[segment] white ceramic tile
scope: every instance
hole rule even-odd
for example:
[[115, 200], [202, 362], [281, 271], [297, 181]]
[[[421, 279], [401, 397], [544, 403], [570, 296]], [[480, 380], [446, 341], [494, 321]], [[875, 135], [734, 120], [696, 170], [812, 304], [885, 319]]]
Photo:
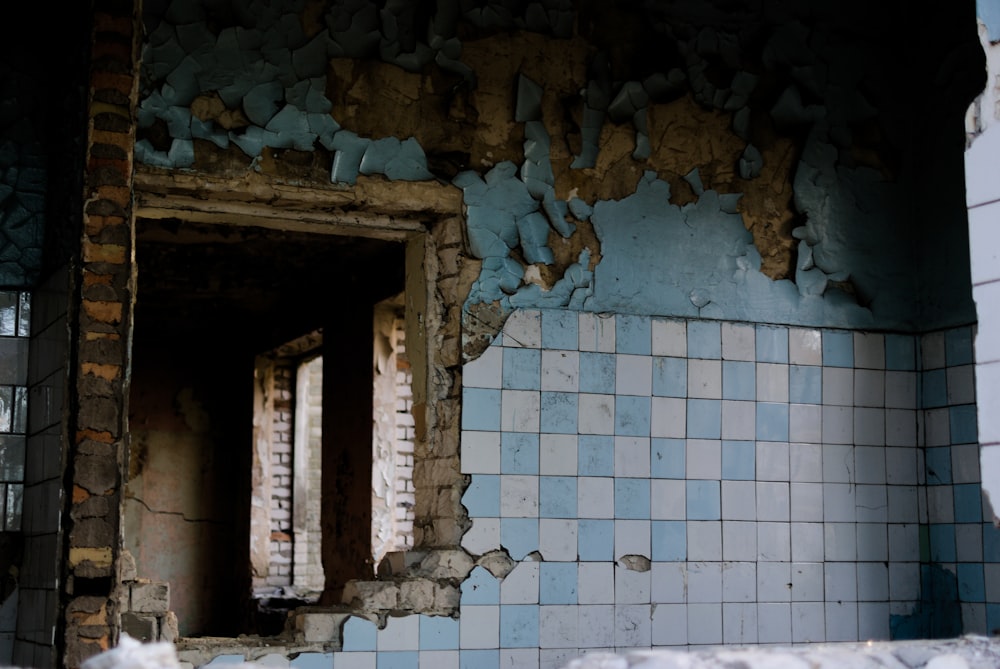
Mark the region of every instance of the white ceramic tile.
[[913, 409], [917, 407], [917, 372], [907, 371], [886, 371], [885, 376], [885, 406], [889, 408], [908, 409]]
[[923, 412], [924, 421], [924, 437], [926, 446], [946, 446], [951, 444], [950, 417], [949, 408], [945, 407], [943, 408], [927, 410]]
[[789, 488], [790, 502], [790, 520], [802, 522], [823, 522], [823, 488], [821, 483], [791, 483]]
[[541, 606], [539, 612], [539, 642], [541, 648], [575, 648], [579, 646], [578, 625], [578, 607], [570, 605], [552, 605], [548, 606]]
[[538, 391], [502, 390], [501, 407], [501, 430], [515, 432], [538, 432], [540, 415], [540, 395]]
[[514, 568], [500, 583], [500, 604], [538, 604], [539, 598], [539, 562], [525, 560], [517, 563]]
[[824, 521], [829, 522], [854, 522], [856, 518], [856, 502], [854, 485], [846, 483], [824, 483]]
[[756, 494], [757, 504], [757, 519], [765, 521], [788, 521], [790, 500], [789, 493], [789, 484], [785, 482], [758, 481]]
[[917, 412], [913, 410], [901, 409], [886, 409], [886, 445], [890, 446], [913, 447], [920, 445], [918, 441], [917, 420]]
[[856, 481], [855, 470], [856, 464], [854, 454], [854, 448], [848, 445], [834, 444], [824, 444], [822, 453], [823, 461], [823, 481], [829, 483], [844, 483]]
[[614, 574], [614, 603], [619, 604], [638, 604], [651, 603], [651, 586], [650, 571], [637, 571], [624, 567], [622, 562], [618, 562], [615, 567]]
[[687, 627], [687, 606], [683, 604], [658, 604], [652, 615], [652, 643], [656, 646], [683, 646], [688, 644]]
[[792, 586], [791, 593], [792, 601], [804, 601], [819, 602], [824, 600], [824, 572], [822, 563], [816, 562], [795, 562], [790, 565]]
[[888, 569], [889, 586], [890, 598], [895, 601], [917, 600], [920, 596], [920, 567], [918, 562], [895, 562], [889, 564]]
[[692, 398], [707, 399], [722, 399], [722, 365], [721, 360], [690, 359], [688, 363], [688, 396]]
[[789, 452], [790, 448], [788, 443], [780, 442], [757, 442], [756, 447], [756, 477], [758, 481], [790, 481], [790, 471], [789, 467], [790, 457]]
[[578, 443], [576, 435], [548, 434], [540, 434], [540, 475], [575, 476], [578, 470], [577, 456], [578, 452]]
[[975, 402], [975, 387], [974, 364], [948, 368], [946, 373], [947, 385], [947, 400], [949, 405], [970, 404]]
[[757, 522], [757, 531], [758, 561], [790, 561], [791, 557], [790, 540], [790, 523], [784, 522]]
[[886, 371], [877, 370], [859, 369], [854, 372], [854, 406], [871, 407], [885, 407], [885, 385]]
[[798, 404], [789, 404], [789, 440], [797, 442], [819, 444], [822, 440], [822, 407], [818, 405]]
[[791, 600], [791, 571], [789, 562], [758, 562], [757, 567], [757, 592], [758, 602], [787, 602]]
[[577, 392], [579, 388], [579, 353], [575, 351], [553, 350], [542, 350], [541, 355], [541, 389], [547, 391]]
[[857, 560], [862, 561], [876, 561], [884, 564], [888, 559], [888, 538], [887, 525], [883, 522], [875, 522], [871, 523], [859, 522], [856, 527], [857, 535]]
[[952, 481], [957, 484], [968, 483], [980, 483], [979, 452], [980, 448], [978, 444], [964, 444], [962, 445], [953, 445], [951, 450], [952, 454]]
[[614, 484], [612, 478], [600, 477], [581, 477], [577, 480], [578, 500], [578, 517], [582, 519], [614, 518]]
[[825, 605], [821, 602], [793, 602], [791, 606], [792, 628], [792, 643], [817, 643], [825, 641]]
[[688, 640], [690, 644], [717, 644], [722, 642], [722, 604], [717, 603], [688, 604]]
[[758, 640], [762, 643], [790, 643], [792, 638], [791, 625], [791, 605], [787, 603], [759, 603], [758, 608]]
[[651, 324], [652, 338], [652, 354], [656, 356], [687, 357], [687, 342], [686, 325], [685, 321], [664, 320], [654, 319]]
[[884, 335], [872, 333], [854, 332], [854, 347], [855, 367], [859, 368], [881, 370], [885, 368], [885, 340]]
[[615, 477], [650, 478], [650, 439], [643, 437], [626, 437], [616, 436], [614, 440], [614, 467]]
[[376, 665], [376, 652], [334, 652], [334, 663], [337, 669], [375, 669]]
[[740, 401], [722, 400], [722, 438], [728, 440], [753, 440], [756, 436], [756, 403], [752, 401]]
[[[686, 400], [678, 398], [653, 397], [651, 401], [651, 436], [655, 438], [686, 438]], [[581, 395], [580, 406], [580, 417], [582, 422], [584, 415], [583, 395]], [[613, 415], [612, 417], [612, 433], [613, 431]]]
[[687, 569], [688, 577], [688, 603], [697, 603], [721, 602], [723, 598], [722, 581], [722, 562], [690, 562]]
[[580, 434], [593, 434], [610, 435], [614, 434], [615, 418], [615, 399], [613, 395], [588, 394], [579, 394], [578, 399], [578, 425]]
[[[433, 667], [436, 669], [459, 669], [459, 664], [460, 652], [457, 650], [447, 650], [445, 651], [420, 651], [418, 655], [418, 661], [421, 666]], [[339, 663], [336, 669], [341, 669]]]
[[822, 371], [822, 400], [824, 405], [831, 406], [851, 406], [855, 403], [853, 399], [854, 387], [854, 370], [849, 368], [824, 367]]
[[650, 484], [651, 508], [651, 518], [655, 520], [686, 520], [686, 480], [660, 479], [651, 479]]
[[580, 604], [615, 604], [615, 574], [616, 568], [614, 564], [609, 562], [581, 562], [578, 566], [578, 600]]
[[757, 523], [748, 521], [724, 521], [722, 523], [723, 543], [722, 559], [726, 561], [752, 561], [757, 559]]
[[886, 462], [886, 453], [884, 448], [875, 446], [859, 446], [854, 449], [855, 461], [855, 481], [861, 484], [885, 484], [887, 475]]
[[529, 518], [538, 516], [538, 477], [534, 476], [510, 475], [500, 475], [500, 511], [502, 517], [516, 517]]
[[757, 521], [756, 500], [756, 483], [752, 481], [742, 481], [722, 480], [721, 485], [721, 508], [722, 518], [726, 520], [744, 520]]
[[463, 473], [500, 474], [500, 432], [483, 432], [463, 431], [461, 438], [461, 467]]
[[945, 337], [943, 332], [934, 332], [923, 335], [920, 339], [920, 351], [923, 370], [928, 370], [942, 368], [946, 366], [945, 345]]
[[576, 649], [570, 649], [561, 648], [557, 649], [539, 649], [539, 669], [561, 669], [578, 656], [580, 652]]
[[758, 637], [757, 632], [758, 628], [757, 603], [723, 603], [723, 644], [757, 644]]
[[721, 479], [721, 440], [703, 440], [689, 439], [686, 443], [686, 475], [688, 479], [699, 479], [716, 480]]
[[790, 480], [794, 482], [819, 482], [823, 481], [822, 465], [823, 461], [822, 454], [822, 445], [815, 443], [791, 443], [789, 447], [789, 472]]
[[579, 351], [595, 352], [598, 348], [597, 315], [589, 312], [582, 312], [579, 314], [578, 325]]
[[634, 555], [649, 556], [651, 552], [651, 528], [650, 521], [642, 520], [620, 520], [615, 521], [615, 547], [614, 556], [616, 560], [626, 555]]
[[916, 485], [889, 485], [887, 489], [887, 499], [888, 505], [887, 522], [894, 523], [915, 523], [919, 521], [918, 512], [918, 489]]
[[717, 521], [688, 521], [687, 526], [687, 548], [689, 560], [700, 561], [717, 560], [722, 551], [721, 522]]
[[652, 601], [660, 603], [682, 603], [686, 601], [687, 579], [685, 562], [653, 562], [651, 568], [651, 577]]
[[[916, 460], [916, 449], [901, 447], [887, 447], [884, 449], [885, 459], [886, 482], [891, 485], [915, 485], [917, 481]], [[978, 447], [974, 447], [977, 451], [978, 459]]]
[[[501, 648], [499, 651], [499, 665], [501, 668], [520, 669], [539, 669], [539, 649], [535, 648]], [[421, 657], [421, 666], [430, 667], [434, 667], [434, 669], [442, 669], [439, 665], [429, 663], [424, 665]], [[457, 663], [454, 669], [458, 669]]]
[[822, 346], [821, 331], [813, 329], [790, 328], [789, 333], [789, 363], [800, 365], [822, 365]]
[[756, 363], [756, 384], [757, 400], [771, 402], [789, 402], [789, 379], [788, 365], [768, 363]]
[[843, 522], [825, 522], [824, 530], [825, 559], [829, 561], [841, 561], [854, 562], [857, 558], [857, 532], [855, 523]]
[[499, 647], [499, 606], [470, 606], [466, 605], [461, 607], [460, 636], [460, 649], [494, 649]]
[[[982, 603], [961, 603], [963, 633], [969, 635], [977, 635], [984, 636], [988, 635], [988, 628], [986, 614], [986, 604]], [[865, 616], [859, 606], [859, 626], [863, 627]], [[887, 635], [879, 638], [889, 638]], [[869, 604], [869, 606], [878, 606], [873, 604]]]
[[500, 518], [475, 518], [470, 529], [463, 535], [461, 544], [463, 548], [473, 555], [481, 555], [500, 548]]
[[954, 523], [954, 505], [953, 488], [950, 486], [928, 486], [926, 491], [928, 506], [928, 519], [930, 523]]
[[[984, 568], [985, 590], [986, 600], [991, 603], [996, 602], [1000, 602], [1000, 563], [985, 563]], [[893, 599], [897, 599], [895, 593], [893, 593]], [[890, 570], [892, 569], [892, 565], [890, 565]]]
[[853, 442], [853, 408], [846, 406], [822, 406], [822, 442], [829, 444], [849, 444]]
[[647, 648], [651, 646], [651, 606], [646, 604], [615, 605], [615, 644], [617, 648]]
[[757, 579], [756, 575], [757, 563], [753, 561], [742, 561], [738, 562], [722, 562], [723, 602], [756, 602], [757, 596]]
[[508, 318], [503, 327], [503, 345], [510, 347], [540, 348], [541, 342], [541, 312], [534, 310], [519, 310], [514, 311]]
[[791, 546], [791, 559], [797, 562], [816, 561], [825, 560], [824, 533], [822, 523], [810, 523], [794, 522], [790, 524]]
[[579, 644], [582, 652], [584, 648], [607, 649], [614, 649], [614, 619], [615, 613], [613, 605], [586, 605], [578, 607]]
[[857, 601], [857, 575], [856, 562], [826, 562], [824, 566], [825, 591], [833, 594], [837, 600], [852, 601]]
[[545, 561], [559, 561], [568, 562], [576, 560], [578, 548], [577, 519], [552, 519], [542, 518], [539, 522], [539, 549]]
[[619, 354], [616, 357], [616, 394], [621, 395], [648, 396], [652, 395], [652, 357], [648, 356]]
[[755, 326], [741, 323], [722, 323], [721, 329], [722, 343], [722, 356], [724, 360], [730, 360], [751, 361], [755, 360]]
[[845, 600], [841, 602], [826, 602], [825, 606], [826, 642], [853, 641], [859, 640], [858, 631], [857, 603]]
[[419, 649], [419, 624], [420, 616], [414, 615], [394, 617], [387, 617], [386, 627], [377, 631], [377, 651], [413, 651]]
[[885, 413], [884, 409], [859, 407], [854, 409], [854, 435], [855, 443], [861, 445], [874, 445], [881, 446], [885, 444]]
[[495, 345], [489, 347], [476, 359], [463, 365], [462, 383], [463, 387], [474, 388], [500, 388], [502, 380], [502, 358], [503, 348]]

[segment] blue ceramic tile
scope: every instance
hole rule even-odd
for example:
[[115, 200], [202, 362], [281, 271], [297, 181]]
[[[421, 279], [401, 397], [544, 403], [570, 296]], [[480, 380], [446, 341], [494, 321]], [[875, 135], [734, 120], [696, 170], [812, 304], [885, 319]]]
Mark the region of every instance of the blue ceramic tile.
[[986, 597], [983, 565], [978, 563], [958, 563], [957, 568], [959, 599], [963, 602], [984, 602]]
[[688, 358], [717, 359], [722, 358], [721, 343], [721, 328], [720, 323], [713, 321], [688, 321], [687, 328]]
[[758, 325], [755, 333], [756, 349], [756, 361], [771, 363], [788, 363], [788, 329], [784, 328]]
[[654, 396], [673, 397], [687, 397], [687, 360], [682, 358], [662, 357], [653, 357], [653, 368], [652, 391]]
[[615, 434], [621, 436], [633, 436], [648, 437], [650, 433], [650, 413], [651, 401], [649, 397], [631, 396], [617, 396], [615, 403]]
[[789, 370], [789, 402], [799, 404], [822, 404], [822, 367], [790, 365]]
[[714, 400], [691, 399], [687, 403], [687, 438], [716, 439], [721, 438], [721, 400]]
[[292, 669], [332, 669], [334, 660], [334, 653], [304, 652], [292, 659], [289, 664]]
[[546, 518], [577, 518], [577, 477], [559, 476], [545, 476], [539, 478], [539, 516]]
[[960, 484], [953, 487], [954, 503], [954, 518], [956, 523], [977, 523], [982, 522], [982, 497], [980, 484]]
[[755, 363], [738, 361], [724, 361], [722, 369], [722, 398], [729, 400], [756, 400], [756, 378]]
[[500, 430], [501, 404], [501, 391], [496, 389], [465, 388], [463, 392], [462, 413], [462, 429], [467, 430], [496, 431]]
[[614, 394], [616, 385], [616, 359], [614, 354], [607, 353], [581, 352], [579, 356], [579, 386], [580, 392], [602, 394]]
[[531, 433], [522, 433], [504, 432], [501, 436], [501, 473], [508, 474], [539, 474], [539, 435]]
[[541, 562], [539, 570], [539, 601], [540, 605], [559, 604], [577, 604], [577, 592], [578, 576], [576, 563], [554, 562]]
[[653, 521], [651, 525], [651, 548], [652, 560], [657, 562], [680, 561], [686, 561], [686, 523], [682, 521]]
[[499, 669], [499, 659], [500, 651], [498, 650], [461, 650], [459, 659], [460, 665], [460, 669]]
[[788, 441], [789, 428], [788, 405], [776, 403], [756, 403], [756, 431], [757, 439], [761, 441], [777, 441], [781, 442]]
[[492, 605], [499, 604], [500, 590], [500, 581], [484, 568], [476, 565], [472, 570], [466, 580], [461, 583], [461, 605]]
[[1000, 563], [1000, 529], [996, 528], [991, 521], [983, 523], [983, 550], [984, 554], [983, 561], [989, 563]]
[[925, 464], [928, 484], [950, 484], [952, 480], [951, 466], [952, 462], [950, 446], [942, 447], [929, 447], [925, 449]]
[[922, 372], [920, 376], [921, 380], [921, 393], [922, 403], [921, 408], [925, 409], [939, 407], [947, 406], [947, 394], [946, 369], [936, 369]]
[[377, 628], [373, 622], [352, 615], [344, 624], [342, 629], [343, 641], [343, 651], [354, 651], [367, 652], [376, 650], [377, 636]]
[[621, 353], [643, 355], [651, 355], [651, 320], [647, 317], [628, 315], [617, 315], [615, 319], [616, 327], [616, 352]]
[[978, 442], [977, 409], [976, 405], [971, 404], [967, 405], [951, 406], [949, 410], [949, 415], [951, 439], [951, 444], [969, 444]]
[[964, 326], [945, 331], [946, 363], [948, 367], [953, 366], [969, 364], [974, 362], [972, 331], [970, 327]]
[[539, 349], [519, 348], [505, 348], [503, 358], [502, 389], [539, 390], [541, 382], [541, 357]]
[[956, 554], [955, 531], [954, 524], [943, 524], [931, 524], [929, 527], [929, 537], [931, 561], [936, 562], [956, 562]]
[[576, 434], [578, 430], [578, 393], [573, 393], [542, 391], [540, 397], [540, 429], [542, 433], [555, 434]]
[[707, 480], [688, 480], [686, 484], [686, 493], [687, 515], [688, 520], [719, 520], [721, 516], [721, 503], [720, 482]]
[[537, 648], [539, 644], [539, 607], [532, 605], [503, 605], [500, 609], [500, 648]]
[[685, 478], [686, 470], [686, 442], [682, 439], [668, 439], [656, 438], [651, 440], [651, 455], [650, 459], [651, 471], [651, 476], [655, 478], [672, 478], [676, 479]]
[[538, 520], [534, 518], [501, 518], [501, 544], [506, 548], [511, 557], [515, 560], [520, 560], [530, 553], [538, 550], [539, 543]]
[[466, 508], [470, 517], [500, 517], [500, 477], [496, 475], [474, 474], [471, 478], [471, 482], [462, 498], [462, 503]]
[[913, 336], [908, 335], [886, 334], [885, 338], [886, 356], [886, 369], [897, 371], [911, 371], [916, 369], [916, 355], [915, 340]]
[[418, 669], [418, 651], [379, 651], [376, 656], [376, 669]]
[[623, 478], [617, 478], [614, 483], [615, 493], [615, 517], [625, 519], [650, 519], [650, 486], [649, 479]]
[[581, 561], [610, 561], [614, 559], [614, 520], [580, 519], [578, 523], [578, 553]]
[[542, 348], [549, 349], [577, 350], [579, 346], [578, 330], [579, 326], [579, 315], [578, 311], [560, 310], [546, 310], [542, 312], [541, 325], [541, 336]]
[[732, 480], [755, 480], [755, 455], [756, 447], [754, 442], [746, 441], [722, 441], [721, 457], [722, 478]]
[[823, 366], [854, 368], [854, 358], [853, 343], [854, 337], [852, 332], [832, 331], [827, 330], [822, 333]]
[[996, 603], [987, 603], [986, 606], [987, 629], [990, 630], [1000, 629], [1000, 604]]
[[419, 626], [420, 650], [455, 650], [459, 649], [460, 627], [458, 620], [445, 616], [431, 616], [421, 615]]
[[614, 444], [613, 437], [601, 435], [580, 435], [578, 439], [578, 475], [583, 476], [614, 476]]

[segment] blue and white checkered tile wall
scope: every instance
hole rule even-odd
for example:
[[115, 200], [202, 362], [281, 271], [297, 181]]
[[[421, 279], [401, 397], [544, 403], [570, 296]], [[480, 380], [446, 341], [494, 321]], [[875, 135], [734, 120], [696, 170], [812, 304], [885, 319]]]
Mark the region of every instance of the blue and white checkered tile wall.
[[957, 578], [966, 633], [1000, 627], [1000, 537], [984, 519], [979, 480], [970, 327], [918, 337], [734, 323], [528, 310], [515, 312], [494, 344], [464, 369], [461, 469], [472, 477], [463, 501], [473, 522], [462, 543], [473, 556], [504, 549], [517, 564], [502, 580], [478, 566], [463, 585], [460, 620], [419, 616], [392, 619], [385, 630], [352, 618], [335, 667], [405, 668], [432, 661], [435, 668], [557, 667], [583, 652], [668, 646], [693, 647], [726, 643], [786, 643], [890, 638], [890, 620], [921, 611], [921, 569], [933, 561]]

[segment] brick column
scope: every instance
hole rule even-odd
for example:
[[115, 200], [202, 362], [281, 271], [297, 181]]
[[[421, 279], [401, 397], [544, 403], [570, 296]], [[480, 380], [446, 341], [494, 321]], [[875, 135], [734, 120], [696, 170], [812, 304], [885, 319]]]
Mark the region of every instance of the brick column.
[[140, 1], [97, 0], [94, 4], [94, 25], [90, 68], [83, 224], [78, 278], [81, 294], [75, 325], [75, 357], [71, 374], [69, 475], [72, 484], [67, 521], [66, 576], [64, 583], [65, 666], [71, 667], [116, 643], [119, 625], [120, 506], [127, 437], [128, 354], [134, 291], [132, 183], [135, 134], [134, 111], [137, 97]]

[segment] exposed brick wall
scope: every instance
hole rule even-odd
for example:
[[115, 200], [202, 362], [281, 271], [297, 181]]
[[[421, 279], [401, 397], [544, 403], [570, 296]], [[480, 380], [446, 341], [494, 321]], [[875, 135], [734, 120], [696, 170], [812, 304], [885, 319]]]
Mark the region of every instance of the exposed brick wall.
[[395, 550], [405, 550], [413, 547], [413, 529], [415, 494], [413, 482], [413, 467], [415, 432], [412, 412], [413, 398], [412, 386], [413, 378], [412, 370], [406, 354], [405, 335], [405, 319], [396, 319], [395, 326], [396, 387], [396, 430], [394, 454], [395, 460]]
[[270, 513], [271, 525], [270, 562], [267, 582], [268, 586], [289, 586], [292, 582], [293, 545], [292, 526], [293, 498], [292, 442], [293, 438], [293, 395], [294, 373], [293, 366], [286, 361], [276, 367], [274, 377], [272, 427], [270, 463], [271, 488]]

